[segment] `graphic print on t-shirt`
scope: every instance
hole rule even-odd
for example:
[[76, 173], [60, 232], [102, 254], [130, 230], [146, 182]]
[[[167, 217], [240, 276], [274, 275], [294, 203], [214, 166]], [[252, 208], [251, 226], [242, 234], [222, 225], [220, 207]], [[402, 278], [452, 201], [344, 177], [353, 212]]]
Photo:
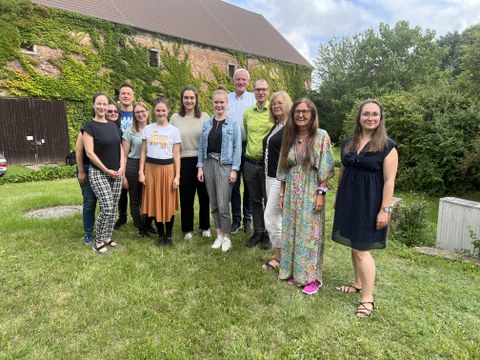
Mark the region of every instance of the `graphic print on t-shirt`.
[[161, 148], [159, 149], [164, 149], [167, 147], [168, 143], [168, 136], [163, 135], [159, 135], [157, 130], [153, 130], [151, 135], [149, 136], [148, 140], [149, 144], [154, 146], [158, 146]]

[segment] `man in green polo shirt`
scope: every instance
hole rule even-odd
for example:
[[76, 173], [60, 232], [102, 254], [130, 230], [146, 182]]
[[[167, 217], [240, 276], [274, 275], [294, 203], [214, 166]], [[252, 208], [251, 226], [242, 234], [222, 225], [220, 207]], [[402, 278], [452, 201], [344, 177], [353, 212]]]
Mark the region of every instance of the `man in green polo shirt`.
[[261, 249], [268, 249], [272, 247], [271, 243], [265, 229], [264, 220], [264, 206], [266, 202], [265, 177], [263, 155], [263, 139], [270, 131], [272, 124], [269, 120], [269, 86], [267, 80], [260, 79], [255, 82], [254, 92], [256, 104], [244, 111], [243, 118], [247, 142], [244, 169], [244, 181], [249, 190], [252, 219], [253, 217], [254, 231], [252, 237], [247, 240], [246, 246], [252, 248], [261, 243]]

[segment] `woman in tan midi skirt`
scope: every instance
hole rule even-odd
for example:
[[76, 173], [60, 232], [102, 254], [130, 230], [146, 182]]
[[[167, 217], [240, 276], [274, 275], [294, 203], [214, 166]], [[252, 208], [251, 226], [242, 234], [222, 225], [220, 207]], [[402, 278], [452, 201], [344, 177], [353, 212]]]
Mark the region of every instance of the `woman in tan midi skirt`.
[[168, 123], [169, 104], [165, 98], [158, 98], [155, 103], [153, 109], [157, 122], [146, 126], [142, 136], [142, 148], [139, 173], [139, 180], [144, 186], [142, 200], [142, 213], [149, 217], [154, 217], [159, 235], [159, 245], [172, 245], [172, 232], [175, 212], [179, 209], [178, 194], [178, 189], [180, 181], [180, 148], [181, 140], [179, 130]]

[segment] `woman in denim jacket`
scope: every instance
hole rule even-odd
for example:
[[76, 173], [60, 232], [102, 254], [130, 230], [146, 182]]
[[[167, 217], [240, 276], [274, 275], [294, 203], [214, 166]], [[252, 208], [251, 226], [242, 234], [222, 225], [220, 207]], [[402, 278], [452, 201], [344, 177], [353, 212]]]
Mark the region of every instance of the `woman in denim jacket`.
[[212, 246], [213, 250], [221, 248], [224, 253], [231, 248], [230, 231], [231, 225], [229, 204], [233, 186], [237, 178], [237, 172], [240, 166], [242, 149], [240, 129], [238, 123], [233, 119], [227, 116], [228, 99], [225, 90], [216, 90], [213, 95], [214, 116], [210, 118], [204, 123], [200, 139], [198, 161], [197, 165], [198, 171], [197, 177], [200, 182], [205, 181], [210, 202], [212, 215], [217, 233], [217, 237]]

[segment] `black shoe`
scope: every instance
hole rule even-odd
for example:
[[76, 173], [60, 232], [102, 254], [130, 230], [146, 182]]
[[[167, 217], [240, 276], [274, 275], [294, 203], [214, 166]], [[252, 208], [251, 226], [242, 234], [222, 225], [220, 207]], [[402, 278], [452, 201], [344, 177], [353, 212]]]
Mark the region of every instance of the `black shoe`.
[[236, 233], [241, 226], [240, 222], [235, 220], [232, 222], [231, 229], [230, 233]]
[[116, 230], [120, 229], [121, 226], [126, 224], [127, 222], [127, 220], [125, 219], [121, 219], [119, 218], [114, 225], [114, 230]]
[[165, 245], [169, 246], [173, 246], [172, 237], [167, 237], [169, 236], [165, 237]]
[[150, 234], [153, 235], [159, 234], [158, 233], [157, 229], [151, 226], [147, 228], [146, 227], [145, 231]]
[[151, 237], [151, 233], [147, 232], [149, 231], [143, 230], [139, 230], [138, 232], [138, 236], [142, 238], [149, 238]]
[[253, 248], [258, 244], [262, 242], [262, 234], [256, 233], [255, 233], [247, 240], [246, 245], [249, 248]]
[[247, 219], [248, 220], [244, 220], [244, 232], [246, 233], [250, 233], [252, 231], [251, 226], [251, 220]]
[[165, 244], [166, 238], [163, 234], [162, 236], [159, 236], [158, 241], [158, 246], [164, 246]]
[[266, 250], [271, 249], [273, 245], [272, 244], [269, 238], [269, 237], [268, 233], [264, 232], [262, 236], [262, 241], [260, 245], [260, 248], [264, 250]]

